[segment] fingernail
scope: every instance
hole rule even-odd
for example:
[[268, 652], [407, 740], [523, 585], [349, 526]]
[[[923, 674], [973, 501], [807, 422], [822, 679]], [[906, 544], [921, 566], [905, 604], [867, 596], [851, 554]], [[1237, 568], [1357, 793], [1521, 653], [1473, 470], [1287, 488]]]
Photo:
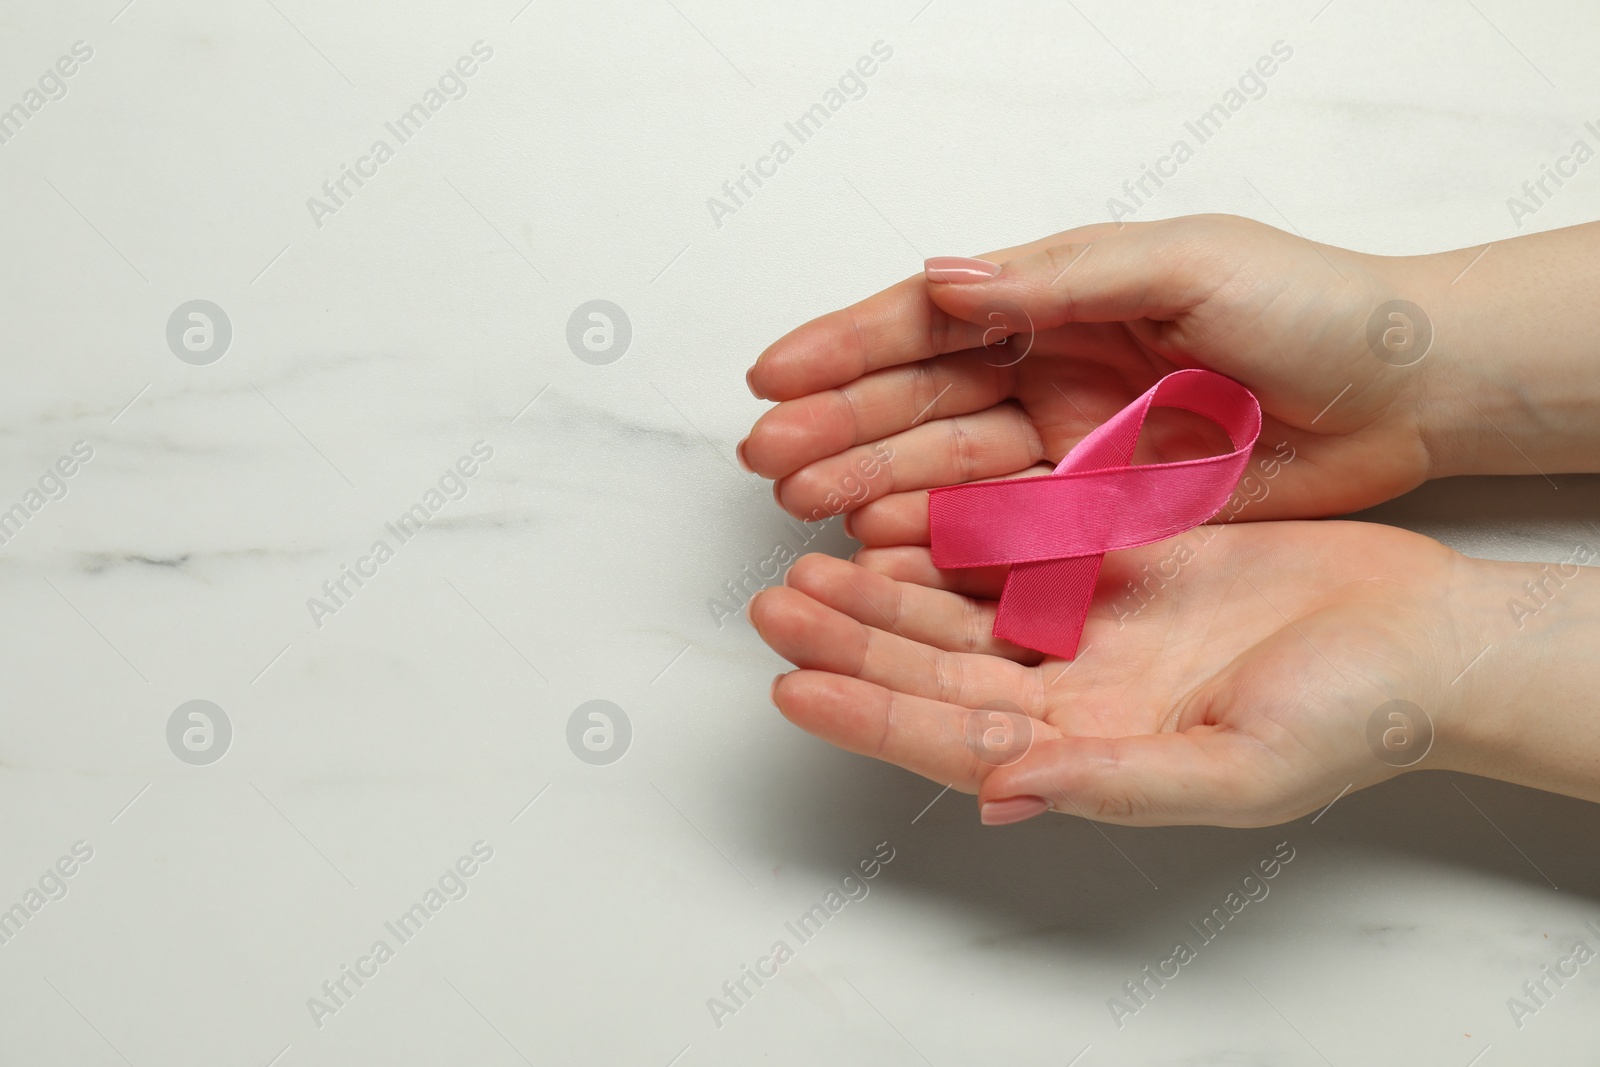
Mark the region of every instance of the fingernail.
[[970, 283], [986, 281], [998, 276], [1002, 269], [1001, 265], [980, 259], [961, 257], [934, 257], [924, 260], [925, 275], [928, 281], [951, 283]]
[[767, 399], [755, 386], [753, 380], [754, 366], [747, 371], [745, 378], [747, 387], [754, 397], [758, 399]]
[[1035, 796], [1022, 796], [987, 802], [980, 805], [980, 819], [982, 824], [994, 826], [1012, 824], [1032, 818], [1050, 809], [1050, 803], [1045, 799]]
[[745, 454], [746, 446], [748, 442], [748, 437], [740, 441], [736, 448], [736, 458], [740, 466], [746, 471], [750, 473], [755, 473], [753, 469], [747, 460]]
[[777, 686], [787, 674], [793, 672], [786, 672], [778, 674], [774, 678], [769, 693], [769, 701], [777, 708], [776, 693]]
[[845, 515], [842, 525], [845, 533], [847, 537], [858, 540], [854, 528], [855, 512], [850, 512]]
[[764, 590], [759, 590], [745, 602], [743, 610], [745, 616], [754, 626], [752, 612], [754, 601]]

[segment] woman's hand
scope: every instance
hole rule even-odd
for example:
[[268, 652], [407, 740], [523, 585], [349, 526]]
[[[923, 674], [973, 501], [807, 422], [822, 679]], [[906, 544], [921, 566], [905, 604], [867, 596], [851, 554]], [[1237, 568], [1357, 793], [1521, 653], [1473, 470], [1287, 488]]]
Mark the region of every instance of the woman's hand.
[[[1240, 217], [1198, 216], [1158, 222], [1089, 226], [988, 257], [1001, 266], [998, 275], [934, 269], [800, 327], [765, 350], [747, 377], [755, 394], [781, 402], [760, 419], [738, 451], [746, 467], [776, 480], [776, 499], [793, 515], [811, 520], [850, 510], [849, 531], [868, 545], [927, 544], [927, 488], [1048, 471], [1082, 437], [1175, 368], [1202, 366], [1230, 376], [1255, 391], [1267, 417], [1257, 452], [1294, 457], [1267, 497], [1242, 510], [1243, 519], [1325, 516], [1367, 507], [1406, 491], [1435, 473], [1424, 422], [1427, 360], [1399, 367], [1422, 354], [1429, 326], [1378, 314], [1381, 358], [1369, 341], [1369, 323], [1387, 301], [1412, 297], [1413, 277], [1434, 275], [1410, 261], [1369, 256], [1320, 245]], [[1211, 424], [1183, 412], [1163, 411], [1148, 423], [1135, 462], [1190, 458], [1220, 447]]]
[[[1045, 659], [990, 636], [1003, 570], [940, 572], [922, 547], [866, 548], [854, 563], [814, 554], [797, 561], [783, 586], [756, 595], [750, 617], [766, 643], [801, 669], [776, 679], [772, 699], [789, 720], [843, 749], [889, 761], [980, 798], [985, 822], [1012, 822], [1051, 809], [1122, 824], [1268, 825], [1319, 810], [1348, 787], [1360, 788], [1388, 778], [1426, 751], [1421, 767], [1452, 767], [1494, 773], [1487, 761], [1504, 743], [1491, 726], [1498, 716], [1467, 713], [1469, 695], [1488, 692], [1476, 678], [1455, 684], [1487, 642], [1511, 632], [1504, 600], [1520, 590], [1521, 568], [1469, 559], [1419, 534], [1355, 522], [1282, 522], [1203, 527], [1168, 541], [1107, 556], [1076, 660]], [[1561, 713], [1545, 703], [1550, 745], [1561, 745]], [[1505, 651], [1474, 667], [1482, 673], [1516, 662]]]

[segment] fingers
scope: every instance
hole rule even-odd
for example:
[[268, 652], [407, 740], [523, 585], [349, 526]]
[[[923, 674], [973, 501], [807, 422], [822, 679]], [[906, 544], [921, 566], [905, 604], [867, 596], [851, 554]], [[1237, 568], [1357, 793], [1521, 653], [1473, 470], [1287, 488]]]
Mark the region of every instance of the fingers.
[[774, 496], [785, 510], [799, 518], [850, 510], [891, 493], [992, 478], [1023, 470], [1044, 457], [1044, 445], [1035, 427], [1017, 405], [1007, 403], [977, 413], [927, 422], [872, 445], [861, 445], [809, 465], [776, 483]]
[[[928, 509], [930, 496], [926, 489], [889, 494], [873, 500], [847, 515], [844, 526], [847, 534], [868, 546], [907, 545], [927, 545], [930, 541]], [[1048, 462], [1005, 474], [1002, 478], [1032, 477], [1048, 474], [1055, 468]]]
[[949, 651], [1001, 657], [1023, 663], [1036, 663], [1042, 655], [992, 636], [996, 607], [993, 598], [981, 599], [896, 580], [853, 563], [816, 553], [801, 557], [786, 574], [784, 584], [869, 627], [886, 628], [911, 641]]
[[[1148, 225], [1096, 224], [1017, 248], [989, 254], [1001, 262], [1018, 264], [993, 281], [969, 287], [931, 282], [921, 274], [858, 303], [809, 322], [768, 347], [746, 378], [759, 397], [787, 401], [763, 417], [739, 450], [745, 465], [769, 478], [787, 478], [826, 458], [836, 462], [816, 476], [830, 485], [802, 487], [793, 497], [780, 486], [778, 497], [792, 513], [802, 518], [828, 508], [822, 502], [834, 489], [843, 450], [882, 440], [918, 425], [981, 411], [1012, 395], [1015, 380], [1013, 368], [984, 358], [982, 347], [993, 339], [994, 326], [982, 309], [995, 298], [1015, 299], [1026, 290], [1039, 290], [1045, 267], [1065, 249], [1087, 249], [1104, 240], [1127, 240]], [[932, 481], [899, 482], [900, 489], [950, 483], [943, 472]], [[1104, 258], [1115, 264], [1138, 254], [1135, 248]], [[1050, 301], [1035, 292], [1024, 306], [1032, 309]], [[982, 290], [990, 295], [948, 293], [953, 289]], [[995, 468], [980, 477], [1009, 473], [1013, 468]], [[1035, 316], [1042, 326], [1050, 317], [1041, 313]]]
[[[930, 286], [921, 272], [863, 301], [807, 322], [765, 349], [747, 375], [747, 383], [758, 398], [785, 401], [845, 384], [871, 371], [983, 346], [986, 327], [949, 315], [929, 295]], [[1051, 243], [1093, 241], [1109, 233], [1124, 232], [1147, 224], [1101, 224], [1083, 227], [1030, 244], [986, 253], [987, 258], [1001, 262], [1024, 256]]]
[[1067, 737], [1037, 742], [1019, 762], [995, 770], [984, 781], [978, 797], [987, 821], [1015, 821], [1004, 814], [1011, 810], [1026, 817], [1038, 811], [1007, 804], [993, 810], [997, 820], [983, 804], [1029, 797], [1046, 799], [1053, 810], [1100, 821], [1129, 825], [1205, 824], [1241, 827], [1271, 825], [1305, 813], [1297, 808], [1278, 806], [1279, 799], [1290, 795], [1283, 782], [1290, 769], [1254, 737], [1210, 726], [1197, 726], [1185, 731], [1115, 737]]
[[1010, 566], [940, 570], [933, 565], [930, 551], [926, 546], [910, 545], [896, 545], [883, 547], [866, 547], [856, 552], [853, 561], [862, 567], [897, 581], [931, 589], [940, 589], [987, 601], [998, 600]]
[[1032, 680], [1026, 667], [995, 656], [953, 652], [914, 641], [895, 631], [892, 616], [881, 615], [867, 597], [859, 596], [861, 614], [874, 616], [877, 625], [868, 625], [797, 590], [784, 586], [763, 590], [749, 601], [750, 617], [762, 639], [780, 655], [799, 667], [855, 677], [905, 694], [973, 708], [1001, 698], [1020, 705]]
[[930, 302], [953, 318], [977, 324], [987, 322], [998, 301], [1020, 306], [1036, 331], [1069, 323], [1116, 322], [1144, 319], [1170, 320], [1199, 304], [1226, 278], [1218, 273], [1196, 270], [1204, 244], [1190, 238], [1201, 231], [1187, 219], [1141, 225], [1129, 225], [1116, 232], [1103, 232], [1091, 241], [1076, 233], [1064, 234], [1029, 255], [1004, 261], [998, 276], [958, 282], [928, 281]]
[[862, 680], [821, 671], [799, 670], [778, 677], [772, 689], [773, 702], [787, 719], [821, 739], [848, 751], [880, 759], [966, 792], [975, 792], [982, 773], [989, 770], [966, 744], [966, 722], [971, 713], [965, 709], [896, 692]]
[[952, 318], [930, 301], [925, 283], [920, 273], [856, 304], [813, 319], [778, 340], [763, 352], [747, 375], [747, 384], [759, 399], [788, 400], [844, 384], [877, 369], [919, 361], [943, 354], [982, 346], [983, 327]]
[[781, 478], [814, 461], [837, 454], [850, 447], [879, 440], [922, 423], [984, 410], [1012, 395], [1015, 370], [985, 362], [982, 352], [963, 352], [873, 372], [845, 385], [781, 403], [761, 416], [739, 449], [746, 467], [768, 478]]

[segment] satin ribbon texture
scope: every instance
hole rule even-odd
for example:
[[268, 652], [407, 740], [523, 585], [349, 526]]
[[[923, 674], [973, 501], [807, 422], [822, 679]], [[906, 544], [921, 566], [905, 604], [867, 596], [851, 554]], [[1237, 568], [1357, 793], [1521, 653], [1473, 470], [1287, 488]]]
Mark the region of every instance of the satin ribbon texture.
[[[1010, 565], [993, 628], [994, 635], [1018, 645], [1068, 659], [1075, 657], [1104, 553], [1160, 541], [1202, 524], [1222, 510], [1243, 474], [1261, 429], [1261, 409], [1253, 393], [1230, 379], [1205, 369], [1184, 369], [1165, 376], [1140, 397], [1084, 438], [1048, 475], [939, 488], [930, 492], [929, 512], [932, 561], [940, 569]], [[1132, 454], [1150, 408], [1159, 406], [1189, 410], [1220, 425], [1235, 448], [1225, 455], [1168, 463], [1131, 465]]]

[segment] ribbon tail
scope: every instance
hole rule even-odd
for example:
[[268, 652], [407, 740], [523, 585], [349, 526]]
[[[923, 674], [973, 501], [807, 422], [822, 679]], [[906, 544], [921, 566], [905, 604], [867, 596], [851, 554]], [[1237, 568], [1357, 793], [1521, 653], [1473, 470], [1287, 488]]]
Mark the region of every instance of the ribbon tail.
[[993, 631], [996, 636], [1018, 645], [1070, 660], [1075, 657], [1104, 555], [1095, 555], [1020, 563], [1011, 566], [1000, 600]]

